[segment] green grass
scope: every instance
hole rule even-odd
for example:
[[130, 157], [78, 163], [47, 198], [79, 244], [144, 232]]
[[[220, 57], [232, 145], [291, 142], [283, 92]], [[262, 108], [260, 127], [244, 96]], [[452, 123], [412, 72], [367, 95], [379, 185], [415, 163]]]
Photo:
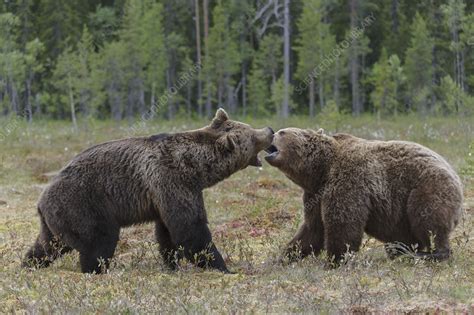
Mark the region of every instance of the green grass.
[[[324, 255], [286, 266], [276, 263], [281, 248], [292, 236], [301, 220], [301, 191], [278, 171], [266, 164], [261, 169], [249, 167], [205, 192], [205, 201], [213, 235], [231, 270], [236, 271], [235, 276], [197, 269], [185, 263], [179, 272], [169, 272], [164, 267], [153, 239], [153, 226], [149, 224], [123, 229], [110, 273], [105, 275], [84, 275], [79, 272], [78, 254], [74, 252], [65, 256], [49, 268], [32, 272], [20, 268], [20, 259], [37, 235], [39, 227], [35, 202], [47, 182], [43, 174], [58, 169], [76, 154], [92, 144], [129, 135], [131, 131], [127, 125], [110, 122], [81, 122], [79, 131], [73, 131], [67, 122], [39, 121], [30, 126], [19, 121], [0, 145], [0, 313], [19, 312], [143, 313], [148, 312], [185, 313], [194, 312], [238, 313], [339, 312], [393, 311], [404, 312], [474, 312], [474, 182], [471, 172], [462, 172], [466, 195], [464, 219], [452, 235], [453, 258], [443, 263], [403, 260], [388, 261], [382, 244], [371, 238], [365, 239], [361, 250], [346, 265], [334, 270], [324, 269]], [[460, 171], [468, 169], [469, 146], [473, 141], [474, 118], [420, 118], [413, 115], [378, 121], [369, 116], [359, 118], [341, 117], [337, 122], [327, 119], [292, 118], [288, 121], [242, 119], [256, 127], [271, 125], [275, 130], [287, 126], [325, 128], [330, 132], [335, 130], [373, 139], [400, 139], [417, 141], [437, 151], [444, 156]], [[202, 127], [203, 121], [150, 122], [139, 134], [150, 134]], [[1, 128], [9, 122], [0, 120]]]

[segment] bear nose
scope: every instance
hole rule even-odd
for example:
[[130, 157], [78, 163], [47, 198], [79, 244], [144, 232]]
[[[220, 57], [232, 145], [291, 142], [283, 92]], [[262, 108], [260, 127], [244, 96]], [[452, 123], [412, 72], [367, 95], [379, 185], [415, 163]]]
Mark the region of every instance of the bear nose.
[[274, 133], [274, 131], [271, 127], [267, 127], [273, 136]]

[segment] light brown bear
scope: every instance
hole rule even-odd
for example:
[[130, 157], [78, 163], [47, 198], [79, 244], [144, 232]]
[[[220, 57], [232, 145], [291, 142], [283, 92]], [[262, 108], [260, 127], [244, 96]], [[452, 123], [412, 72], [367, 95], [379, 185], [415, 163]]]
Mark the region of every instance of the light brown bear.
[[41, 229], [38, 238], [24, 259], [24, 266], [44, 267], [66, 252], [75, 249], [79, 251], [82, 272], [102, 272], [101, 260], [105, 262], [106, 267], [115, 250], [121, 228], [135, 224], [155, 222], [156, 238], [160, 245], [160, 252], [169, 267], [176, 268], [176, 262], [182, 255], [202, 267], [208, 266], [224, 272], [228, 270], [221, 255], [212, 241], [203, 200], [203, 189], [212, 186], [249, 165], [261, 166], [257, 153], [270, 146], [273, 136], [272, 128], [255, 129], [243, 123], [230, 120], [224, 110], [219, 109], [210, 125], [197, 130], [177, 133], [131, 138], [107, 142], [92, 147], [79, 154], [67, 165], [44, 191], [38, 204]]
[[[371, 141], [344, 134], [326, 135], [322, 129], [318, 131], [287, 128], [275, 133], [272, 147], [266, 151], [270, 154], [264, 158], [272, 165], [276, 167], [295, 183], [304, 189], [304, 222], [297, 233], [288, 245], [286, 255], [291, 259], [303, 257], [312, 253], [317, 254], [323, 249], [327, 251], [329, 258], [338, 263], [348, 251], [357, 251], [360, 247], [364, 232], [385, 243], [390, 258], [416, 248], [416, 255], [437, 260], [447, 259], [450, 255], [449, 235], [458, 223], [462, 212], [463, 195], [461, 182], [455, 171], [440, 155], [421, 145], [405, 141]], [[394, 243], [399, 246], [387, 246]]]

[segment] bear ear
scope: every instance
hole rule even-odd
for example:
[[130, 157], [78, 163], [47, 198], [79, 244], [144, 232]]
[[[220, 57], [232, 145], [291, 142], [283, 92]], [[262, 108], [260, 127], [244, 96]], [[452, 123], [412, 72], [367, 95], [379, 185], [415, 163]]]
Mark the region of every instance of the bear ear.
[[324, 133], [324, 129], [323, 128], [319, 128], [316, 133], [316, 134], [323, 135]]
[[234, 150], [235, 148], [235, 143], [231, 136], [227, 134], [223, 136], [222, 136], [216, 140], [216, 144], [219, 146], [224, 148], [230, 152]]
[[212, 121], [212, 122], [211, 126], [214, 128], [218, 128], [221, 124], [229, 119], [228, 115], [224, 109], [220, 108], [216, 111], [216, 113]]

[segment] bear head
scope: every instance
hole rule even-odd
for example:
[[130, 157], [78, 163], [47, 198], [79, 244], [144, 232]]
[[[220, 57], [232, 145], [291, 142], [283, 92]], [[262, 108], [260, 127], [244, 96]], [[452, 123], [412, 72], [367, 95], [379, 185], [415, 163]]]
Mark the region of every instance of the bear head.
[[258, 156], [259, 152], [271, 146], [274, 132], [269, 126], [261, 129], [255, 129], [247, 124], [229, 119], [228, 114], [221, 108], [217, 110], [217, 111], [211, 123], [206, 129], [210, 133], [217, 139], [216, 144], [217, 148], [234, 156], [240, 163], [241, 168], [245, 168], [249, 165], [256, 166], [262, 166], [261, 162]]
[[265, 150], [269, 154], [264, 158], [269, 164], [279, 169], [294, 182], [306, 190], [310, 190], [318, 182], [322, 181], [327, 172], [334, 154], [335, 144], [336, 142], [334, 138], [325, 134], [323, 128], [316, 131], [310, 129], [288, 128], [280, 130], [274, 134], [272, 145]]

